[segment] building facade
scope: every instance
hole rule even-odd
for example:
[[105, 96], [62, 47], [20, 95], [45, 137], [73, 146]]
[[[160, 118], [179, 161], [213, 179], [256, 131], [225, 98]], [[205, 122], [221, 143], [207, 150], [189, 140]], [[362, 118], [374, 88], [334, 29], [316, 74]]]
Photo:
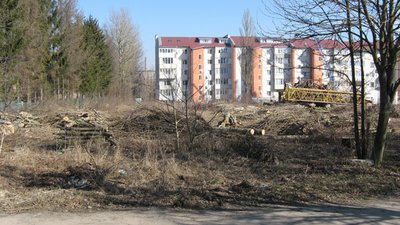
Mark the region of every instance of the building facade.
[[[222, 100], [237, 101], [248, 95], [255, 99], [263, 101], [278, 101], [280, 96], [286, 85], [292, 85], [306, 81], [326, 86], [330, 89], [342, 91], [350, 91], [351, 67], [347, 49], [341, 44], [335, 40], [293, 39], [286, 40], [262, 37], [243, 37], [227, 35], [223, 37], [155, 37], [156, 95], [159, 100], [173, 100], [182, 101], [186, 99], [197, 101], [209, 101]], [[371, 56], [366, 53], [356, 55], [356, 74], [357, 84], [361, 79], [361, 58], [362, 56], [365, 75], [367, 98], [375, 103], [379, 102], [379, 93], [378, 76]]]

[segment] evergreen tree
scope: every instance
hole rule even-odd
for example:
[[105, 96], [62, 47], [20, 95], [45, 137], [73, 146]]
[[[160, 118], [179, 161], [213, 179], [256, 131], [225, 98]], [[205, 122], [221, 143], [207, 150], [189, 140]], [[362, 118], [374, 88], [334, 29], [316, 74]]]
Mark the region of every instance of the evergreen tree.
[[98, 21], [91, 16], [84, 21], [83, 32], [83, 37], [81, 45], [86, 55], [86, 59], [84, 64], [84, 68], [81, 74], [81, 82], [80, 89], [83, 94], [90, 95], [99, 95], [104, 94], [106, 90], [110, 84], [112, 76], [111, 72], [112, 70], [112, 59], [107, 45], [105, 40], [105, 36], [102, 30], [99, 28]]
[[23, 35], [23, 29], [16, 25], [18, 20], [22, 14], [18, 4], [18, 0], [2, 0], [0, 3], [0, 76], [2, 87], [2, 99], [1, 99], [4, 104], [4, 110], [13, 99], [12, 98], [11, 91], [17, 80], [15, 78], [11, 73], [13, 65], [15, 65], [16, 57], [20, 51], [23, 47], [24, 42]]
[[58, 4], [58, 0], [51, 0], [49, 9], [48, 18], [49, 33], [48, 52], [46, 67], [47, 79], [51, 87], [54, 96], [58, 96], [60, 94], [59, 92], [60, 80], [64, 73], [66, 67], [67, 59], [63, 45], [64, 33], [61, 28], [61, 23], [62, 19], [59, 6]]

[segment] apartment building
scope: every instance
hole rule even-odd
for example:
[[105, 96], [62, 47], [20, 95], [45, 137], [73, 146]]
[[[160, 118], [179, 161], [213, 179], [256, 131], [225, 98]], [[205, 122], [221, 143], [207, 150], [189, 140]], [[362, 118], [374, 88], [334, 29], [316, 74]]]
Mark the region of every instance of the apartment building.
[[[286, 85], [290, 85], [307, 80], [324, 85], [336, 90], [350, 91], [349, 77], [351, 77], [350, 62], [347, 49], [341, 44], [335, 40], [293, 39], [286, 40], [263, 37], [243, 37], [227, 35], [223, 37], [162, 37], [156, 36], [156, 73], [157, 95], [159, 100], [178, 100], [191, 99], [198, 101], [231, 100], [238, 101], [248, 93], [254, 98], [264, 101], [278, 101], [280, 96]], [[364, 53], [356, 56], [356, 74], [357, 80], [361, 80], [361, 57], [363, 57], [363, 63], [366, 81], [367, 97], [375, 103], [379, 101], [377, 75], [371, 55]]]

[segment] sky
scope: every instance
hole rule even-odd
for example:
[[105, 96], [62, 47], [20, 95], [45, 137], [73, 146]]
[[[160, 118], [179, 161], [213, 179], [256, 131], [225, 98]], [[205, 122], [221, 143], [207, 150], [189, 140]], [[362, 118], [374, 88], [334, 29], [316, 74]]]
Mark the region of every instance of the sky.
[[191, 0], [78, 0], [78, 9], [82, 11], [87, 18], [90, 14], [97, 19], [101, 27], [108, 21], [112, 10], [117, 11], [121, 9], [127, 10], [130, 14], [133, 23], [139, 30], [145, 53], [147, 60], [147, 69], [154, 69], [155, 45], [155, 35], [162, 36], [183, 36], [204, 37], [211, 36], [240, 35], [241, 21], [245, 10], [249, 9], [255, 24], [261, 27], [267, 26], [268, 20], [264, 14], [265, 10], [262, 0], [199, 0], [195, 1]]

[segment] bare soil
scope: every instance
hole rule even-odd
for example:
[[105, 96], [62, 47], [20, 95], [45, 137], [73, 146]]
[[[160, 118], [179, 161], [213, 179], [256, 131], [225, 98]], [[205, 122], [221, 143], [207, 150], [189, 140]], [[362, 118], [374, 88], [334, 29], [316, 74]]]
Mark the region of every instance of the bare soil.
[[[390, 139], [383, 164], [379, 169], [362, 162], [353, 162], [355, 155], [352, 145], [352, 112], [350, 106], [311, 107], [294, 104], [254, 105], [216, 104], [191, 106], [187, 117], [184, 108], [180, 108], [175, 119], [172, 108], [161, 104], [153, 103], [142, 105], [77, 109], [61, 106], [31, 111], [31, 117], [14, 113], [0, 115], [2, 119], [7, 119], [18, 127], [15, 133], [6, 137], [0, 157], [0, 211], [4, 213], [42, 210], [61, 211], [74, 211], [101, 209], [116, 209], [147, 206], [199, 209], [241, 209], [251, 207], [261, 207], [271, 204], [284, 204], [295, 205], [307, 203], [353, 203], [360, 200], [398, 198], [400, 191], [400, 117], [397, 109], [392, 112]], [[82, 113], [94, 117], [97, 123], [107, 126], [117, 146], [101, 139], [67, 140], [60, 138], [60, 122], [65, 115]], [[227, 112], [236, 116], [241, 123], [241, 128], [261, 128], [267, 131], [266, 136], [252, 136], [231, 132], [222, 132], [215, 128]], [[376, 121], [376, 108], [372, 107], [367, 111], [371, 121]], [[178, 121], [179, 143], [176, 138], [175, 121]], [[376, 124], [371, 123], [371, 133]], [[193, 138], [190, 142], [189, 132]]]

